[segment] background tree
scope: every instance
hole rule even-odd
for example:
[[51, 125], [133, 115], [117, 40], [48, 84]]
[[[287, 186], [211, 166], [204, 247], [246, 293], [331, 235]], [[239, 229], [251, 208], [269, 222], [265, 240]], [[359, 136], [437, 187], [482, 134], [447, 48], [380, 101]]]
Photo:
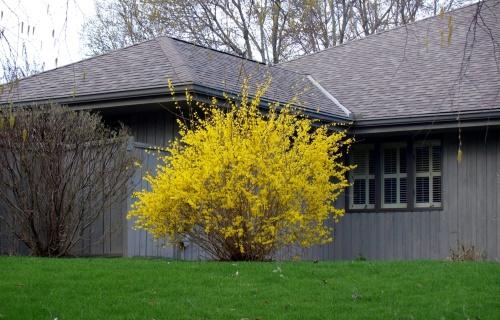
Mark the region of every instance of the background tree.
[[92, 13], [93, 5], [92, 1], [66, 0], [35, 1], [25, 0], [0, 0], [0, 83], [7, 83], [49, 69], [79, 60], [84, 56], [80, 52], [78, 42], [83, 22], [87, 13]]
[[145, 229], [158, 238], [168, 236], [174, 243], [186, 238], [198, 245], [215, 258], [222, 260], [266, 260], [278, 249], [286, 245], [297, 244], [305, 247], [332, 241], [332, 229], [324, 223], [330, 218], [339, 219], [345, 211], [335, 207], [334, 202], [348, 184], [346, 174], [350, 168], [342, 163], [343, 149], [351, 143], [343, 131], [330, 132], [327, 126], [314, 127], [314, 121], [297, 114], [290, 106], [271, 105], [269, 112], [263, 115], [258, 108], [260, 99], [267, 89], [267, 85], [260, 87], [252, 101], [248, 97], [248, 86], [244, 85], [238, 103], [229, 101], [229, 110], [223, 110], [214, 100], [209, 107], [203, 107], [204, 115], [189, 126], [181, 122], [180, 136], [170, 145], [156, 176], [146, 176], [152, 191], [144, 190], [135, 194], [137, 200], [128, 218], [136, 218], [136, 226]]
[[116, 130], [106, 127], [97, 114], [72, 111], [64, 107], [52, 105], [32, 108], [10, 108], [5, 106], [0, 108], [0, 206], [3, 213], [0, 217], [1, 223], [6, 223], [15, 236], [29, 248], [34, 255], [56, 257], [70, 254], [71, 250], [81, 239], [80, 235], [102, 214], [106, 214], [111, 206], [122, 202], [126, 196], [126, 185], [133, 172], [133, 159], [127, 148], [129, 135], [123, 128]]
[[160, 35], [169, 35], [190, 41], [205, 46], [226, 51], [245, 57], [269, 63], [277, 63], [301, 55], [311, 53], [380, 31], [411, 22], [444, 9], [448, 10], [461, 5], [469, 0], [291, 0], [189, 0], [97, 0], [97, 16], [86, 24], [84, 31], [87, 47], [91, 55], [99, 54]]
[[[35, 60], [29, 57], [27, 48], [25, 43], [20, 43], [20, 49], [14, 47], [12, 42], [19, 41], [19, 36], [14, 39], [7, 36], [5, 28], [1, 23], [1, 18], [0, 20], [0, 84], [13, 82], [17, 79], [23, 78], [39, 72], [43, 70], [43, 66], [39, 65]], [[23, 27], [23, 32], [33, 32], [30, 25], [30, 31], [24, 30], [24, 24]], [[3, 12], [0, 12], [0, 16], [3, 16]]]

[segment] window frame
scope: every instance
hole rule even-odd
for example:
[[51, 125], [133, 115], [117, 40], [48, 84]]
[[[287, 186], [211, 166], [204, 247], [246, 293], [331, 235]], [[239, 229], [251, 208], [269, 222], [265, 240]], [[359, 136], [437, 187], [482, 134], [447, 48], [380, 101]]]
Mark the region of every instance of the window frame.
[[[443, 200], [443, 179], [442, 175], [443, 171], [443, 146], [440, 140], [423, 140], [421, 141], [416, 141], [413, 145], [414, 162], [415, 164], [414, 173], [414, 177], [412, 182], [414, 190], [413, 199], [413, 206], [416, 208], [442, 208]], [[416, 167], [416, 147], [429, 147], [429, 168], [427, 172], [417, 172]], [[429, 201], [424, 203], [417, 203], [416, 186], [418, 176], [419, 177], [429, 177]], [[434, 171], [433, 164], [434, 161], [433, 156], [433, 152], [432, 148], [435, 146], [440, 146], [440, 171]], [[441, 202], [434, 202], [434, 194], [434, 177], [440, 177], [440, 182]]]
[[[380, 163], [381, 167], [380, 174], [380, 181], [379, 183], [381, 192], [380, 197], [380, 209], [404, 209], [408, 208], [408, 188], [409, 178], [408, 171], [409, 173], [408, 158], [408, 144], [405, 142], [392, 142], [390, 143], [384, 143], [380, 145]], [[390, 174], [386, 174], [384, 171], [384, 164], [385, 159], [384, 155], [384, 151], [388, 149], [394, 149], [394, 147], [397, 151], [396, 162], [396, 173]], [[385, 203], [385, 179], [389, 179], [394, 177], [396, 180], [396, 203]], [[400, 182], [402, 178], [405, 178], [407, 186], [406, 187], [406, 203], [401, 203], [401, 196], [400, 198], [401, 187]], [[406, 157], [406, 173], [400, 173], [401, 161], [401, 148], [405, 148], [405, 152], [404, 157]]]
[[[376, 192], [377, 178], [377, 169], [376, 171], [377, 163], [376, 148], [375, 144], [369, 143], [365, 143], [352, 146], [352, 149], [361, 149], [367, 152], [367, 161], [366, 166], [368, 169], [368, 173], [355, 175], [353, 174], [355, 169], [349, 172], [349, 183], [350, 185], [348, 189], [348, 210], [372, 210], [376, 208], [377, 200], [377, 194], [375, 191], [375, 200], [373, 204], [369, 204], [369, 199], [370, 195], [369, 190], [370, 180], [373, 179], [375, 183], [375, 190]], [[365, 204], [354, 204], [354, 183], [355, 179], [363, 179], [365, 182]], [[375, 172], [372, 174], [369, 173], [370, 165], [370, 157], [369, 153], [370, 151], [374, 152], [375, 162], [374, 164], [375, 168]], [[352, 157], [350, 157], [349, 162], [352, 166]]]

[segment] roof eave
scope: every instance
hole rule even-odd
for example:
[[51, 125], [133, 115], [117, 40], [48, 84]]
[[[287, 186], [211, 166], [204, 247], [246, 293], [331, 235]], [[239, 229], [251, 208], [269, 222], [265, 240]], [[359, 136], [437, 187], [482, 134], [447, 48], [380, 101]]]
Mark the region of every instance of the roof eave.
[[[125, 91], [107, 92], [88, 95], [74, 96], [64, 96], [52, 98], [31, 99], [27, 100], [7, 101], [0, 102], [0, 105], [8, 105], [21, 106], [54, 103], [71, 106], [73, 108], [81, 110], [86, 109], [101, 109], [132, 106], [143, 104], [163, 103], [177, 101], [184, 101], [186, 90], [197, 96], [200, 99], [209, 102], [212, 97], [219, 98], [224, 98], [224, 92], [232, 96], [237, 96], [238, 92], [227, 92], [204, 86], [189, 83], [175, 84], [175, 93], [171, 92], [168, 86], [164, 86], [151, 88], [143, 88]], [[343, 123], [348, 123], [353, 120], [345, 117], [311, 109], [298, 107], [307, 115], [326, 123], [336, 122]], [[274, 101], [264, 98], [261, 102], [261, 107], [265, 108]]]
[[500, 125], [500, 109], [498, 110], [493, 110], [474, 112], [453, 113], [445, 114], [438, 114], [423, 116], [399, 118], [358, 120], [353, 127], [353, 132], [360, 134], [366, 134], [413, 131], [450, 129], [454, 128], [465, 127], [496, 126]]

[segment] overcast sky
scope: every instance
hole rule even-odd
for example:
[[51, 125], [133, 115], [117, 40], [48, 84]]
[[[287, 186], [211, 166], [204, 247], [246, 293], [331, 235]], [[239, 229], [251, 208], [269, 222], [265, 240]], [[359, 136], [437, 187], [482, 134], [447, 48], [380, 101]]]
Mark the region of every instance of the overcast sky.
[[[17, 52], [21, 52], [24, 43], [30, 57], [40, 64], [44, 64], [44, 70], [49, 70], [56, 66], [60, 66], [80, 60], [85, 57], [81, 33], [84, 22], [95, 14], [94, 0], [0, 0], [0, 30], [5, 27], [5, 38], [10, 42], [10, 47]], [[7, 47], [3, 45], [1, 54], [6, 54]]]

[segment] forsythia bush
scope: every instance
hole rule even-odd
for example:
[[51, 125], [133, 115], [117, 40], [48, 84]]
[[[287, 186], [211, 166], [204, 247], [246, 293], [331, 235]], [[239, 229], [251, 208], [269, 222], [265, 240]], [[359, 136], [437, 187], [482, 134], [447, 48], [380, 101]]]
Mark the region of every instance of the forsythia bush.
[[267, 84], [259, 87], [253, 99], [248, 99], [248, 85], [244, 85], [240, 99], [236, 102], [229, 100], [230, 109], [219, 108], [215, 99], [210, 105], [201, 107], [205, 114], [189, 126], [181, 123], [180, 137], [172, 142], [164, 159], [164, 165], [159, 166], [156, 176], [149, 175], [145, 178], [151, 184], [151, 191], [144, 190], [135, 194], [136, 201], [128, 217], [136, 217], [136, 226], [147, 230], [158, 238], [166, 236], [175, 241], [187, 237], [214, 257], [221, 260], [263, 260], [268, 258], [280, 247], [291, 244], [298, 244], [305, 247], [332, 241], [332, 229], [324, 224], [329, 217], [340, 218], [345, 211], [334, 207], [333, 202], [348, 185], [346, 174], [350, 167], [343, 164], [343, 152], [351, 142], [343, 131], [331, 131], [325, 126], [316, 126], [313, 120], [308, 119], [287, 106], [270, 105], [268, 112], [261, 113], [258, 107], [262, 96], [267, 88]]

